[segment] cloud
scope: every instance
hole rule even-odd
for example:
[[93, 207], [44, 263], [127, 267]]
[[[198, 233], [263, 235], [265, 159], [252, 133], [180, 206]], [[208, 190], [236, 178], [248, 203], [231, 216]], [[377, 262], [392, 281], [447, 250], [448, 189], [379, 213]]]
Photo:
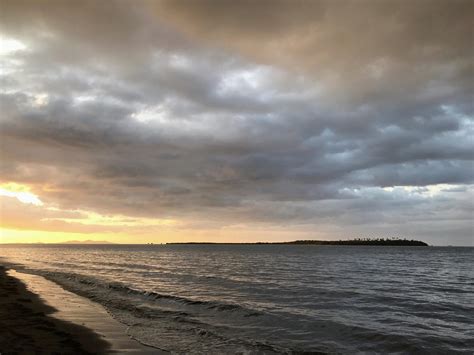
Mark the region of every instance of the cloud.
[[[473, 206], [461, 196], [472, 197], [473, 167], [472, 1], [430, 1], [381, 3], [374, 1], [274, 1], [244, 2], [210, 1], [110, 2], [16, 1], [2, 0], [1, 36], [16, 46], [2, 54], [1, 130], [1, 172], [3, 180], [32, 185], [40, 199], [63, 210], [83, 210], [105, 215], [181, 220], [185, 224], [224, 228], [238, 224], [253, 228], [284, 226], [289, 231], [310, 233], [317, 230], [329, 237], [341, 237], [353, 231], [394, 235], [400, 231], [443, 243], [448, 240], [467, 245], [473, 228], [465, 216]], [[393, 186], [425, 188], [446, 184], [466, 189], [463, 196], [440, 190], [435, 196], [383, 190]], [[64, 217], [57, 217], [55, 223], [65, 223]]]
[[261, 1], [256, 5], [251, 2], [238, 2], [209, 0], [191, 4], [180, 0], [158, 2], [156, 14], [165, 13], [163, 17], [179, 24], [179, 28], [191, 36], [229, 50], [234, 50], [261, 62], [277, 63], [292, 71], [301, 71], [315, 80], [322, 80], [328, 87], [328, 94], [337, 96], [337, 100], [346, 99], [351, 103], [379, 99], [396, 94], [399, 99], [408, 99], [411, 95], [406, 88], [435, 95], [449, 89], [457, 90], [450, 85], [453, 80], [472, 91], [472, 82], [468, 78], [473, 71], [472, 61], [469, 60], [473, 53], [472, 44], [472, 3], [464, 0], [447, 1], [420, 1], [415, 3], [364, 1]]

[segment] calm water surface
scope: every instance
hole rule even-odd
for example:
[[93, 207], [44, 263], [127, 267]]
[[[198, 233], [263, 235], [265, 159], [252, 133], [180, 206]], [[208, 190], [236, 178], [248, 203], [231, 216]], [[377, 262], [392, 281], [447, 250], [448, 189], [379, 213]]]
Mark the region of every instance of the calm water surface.
[[135, 245], [73, 246], [48, 245], [44, 246], [0, 246], [0, 260], [4, 263], [15, 263], [18, 268], [43, 275], [69, 289], [103, 304], [119, 320], [129, 325], [130, 334], [145, 343], [177, 353], [290, 353], [311, 352], [334, 353], [402, 353], [433, 354], [474, 353], [474, 248], [410, 247], [376, 247], [248, 245], [171, 245], [139, 246]]

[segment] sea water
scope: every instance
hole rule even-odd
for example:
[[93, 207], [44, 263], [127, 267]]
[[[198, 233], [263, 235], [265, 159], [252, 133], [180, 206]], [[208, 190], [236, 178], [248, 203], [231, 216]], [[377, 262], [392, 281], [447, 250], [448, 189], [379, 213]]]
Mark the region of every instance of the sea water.
[[129, 326], [129, 334], [143, 343], [177, 353], [335, 353], [348, 354], [356, 353], [473, 354], [474, 344], [474, 248], [442, 247], [392, 247], [285, 245], [34, 245], [14, 246], [0, 245], [0, 263], [14, 265], [18, 270], [42, 275], [77, 293], [104, 305], [115, 318]]

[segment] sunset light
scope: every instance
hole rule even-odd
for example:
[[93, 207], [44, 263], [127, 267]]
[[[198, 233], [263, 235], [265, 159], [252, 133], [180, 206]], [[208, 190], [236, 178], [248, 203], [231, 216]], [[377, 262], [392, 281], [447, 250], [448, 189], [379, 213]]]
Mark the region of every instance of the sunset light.
[[38, 196], [30, 192], [28, 187], [24, 185], [21, 185], [13, 183], [8, 183], [6, 184], [0, 185], [0, 196], [12, 197], [23, 203], [28, 204], [32, 204], [38, 206], [42, 206], [43, 202], [38, 198]]
[[6, 37], [0, 36], [0, 55], [8, 55], [18, 51], [22, 51], [22, 50], [26, 49], [26, 46], [21, 42], [15, 39]]

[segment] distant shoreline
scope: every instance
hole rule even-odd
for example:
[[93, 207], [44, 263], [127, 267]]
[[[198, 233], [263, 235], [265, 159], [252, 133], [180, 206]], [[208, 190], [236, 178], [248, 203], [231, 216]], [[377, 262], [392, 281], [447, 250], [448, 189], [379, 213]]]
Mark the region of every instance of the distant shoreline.
[[168, 245], [182, 245], [201, 244], [232, 245], [332, 245], [355, 246], [429, 246], [428, 244], [422, 241], [402, 239], [353, 239], [351, 240], [338, 240], [334, 241], [322, 240], [300, 240], [284, 242], [258, 242], [236, 243], [208, 242], [179, 242], [165, 243]]
[[[113, 243], [105, 241], [96, 241], [68, 242], [46, 243], [36, 242], [38, 243], [0, 243], [0, 245], [32, 245], [45, 246], [49, 245], [64, 246], [87, 246], [91, 245], [100, 246], [140, 245], [152, 245], [156, 246], [161, 245], [299, 245], [346, 246], [421, 246], [426, 247], [430, 245], [425, 242], [417, 240], [399, 239], [385, 239], [381, 238], [375, 239], [367, 239], [333, 240], [302, 240], [275, 242], [208, 242], [204, 241], [192, 242], [181, 242], [155, 243], [151, 242], [147, 243]], [[454, 247], [450, 245], [445, 247]]]

